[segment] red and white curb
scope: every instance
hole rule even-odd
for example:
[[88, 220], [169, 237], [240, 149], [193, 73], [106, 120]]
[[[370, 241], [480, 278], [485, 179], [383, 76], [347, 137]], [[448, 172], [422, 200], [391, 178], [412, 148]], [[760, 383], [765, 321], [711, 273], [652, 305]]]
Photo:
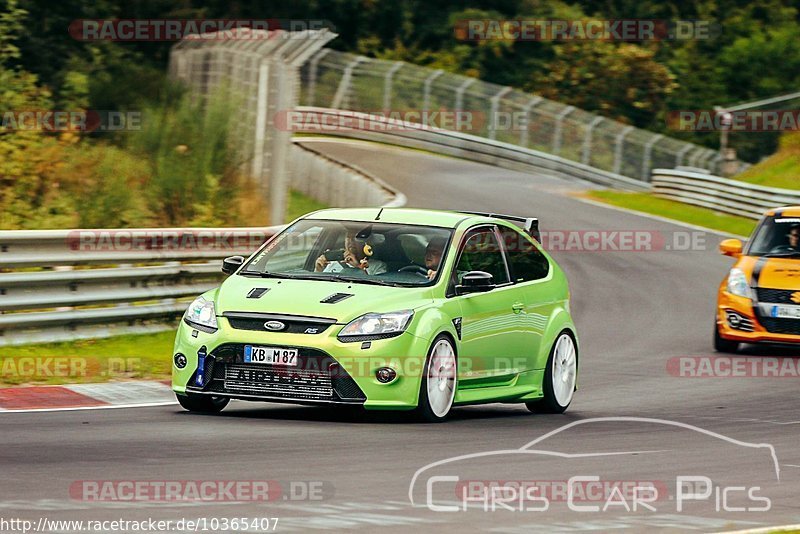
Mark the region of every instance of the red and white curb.
[[156, 381], [136, 381], [54, 386], [31, 386], [0, 388], [0, 414], [43, 411], [58, 411], [138, 407], [170, 405], [178, 403], [168, 383]]

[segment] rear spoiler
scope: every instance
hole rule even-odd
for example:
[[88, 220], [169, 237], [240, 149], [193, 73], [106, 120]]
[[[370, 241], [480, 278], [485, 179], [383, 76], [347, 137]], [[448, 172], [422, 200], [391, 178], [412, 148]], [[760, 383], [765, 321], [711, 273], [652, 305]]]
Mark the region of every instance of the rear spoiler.
[[503, 219], [518, 223], [522, 223], [523, 230], [538, 242], [541, 242], [541, 237], [538, 218], [524, 217], [491, 213], [472, 211], [465, 211], [459, 210], [460, 213], [483, 216]]

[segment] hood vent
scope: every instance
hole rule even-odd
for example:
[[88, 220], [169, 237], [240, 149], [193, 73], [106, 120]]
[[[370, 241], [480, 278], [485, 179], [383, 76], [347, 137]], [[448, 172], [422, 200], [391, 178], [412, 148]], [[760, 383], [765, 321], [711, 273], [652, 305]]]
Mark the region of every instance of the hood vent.
[[325, 298], [320, 301], [321, 303], [330, 304], [334, 304], [353, 296], [353, 294], [341, 293], [335, 293]]
[[247, 298], [253, 299], [257, 299], [259, 298], [267, 292], [269, 291], [269, 288], [254, 288], [250, 290], [251, 291], [247, 294]]

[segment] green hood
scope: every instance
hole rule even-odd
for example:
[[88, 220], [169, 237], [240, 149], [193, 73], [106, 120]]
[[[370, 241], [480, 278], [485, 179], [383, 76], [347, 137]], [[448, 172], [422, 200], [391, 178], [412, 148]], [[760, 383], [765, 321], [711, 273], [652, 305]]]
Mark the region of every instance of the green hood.
[[[391, 287], [345, 282], [291, 279], [260, 279], [234, 275], [225, 280], [218, 290], [216, 301], [216, 311], [218, 315], [228, 312], [254, 312], [335, 318], [339, 323], [345, 323], [365, 313], [372, 312], [387, 312], [417, 308], [432, 301], [432, 287]], [[334, 303], [321, 303], [322, 300], [337, 293], [354, 295]], [[266, 288], [270, 289], [259, 298], [247, 298], [248, 293], [255, 288]]]

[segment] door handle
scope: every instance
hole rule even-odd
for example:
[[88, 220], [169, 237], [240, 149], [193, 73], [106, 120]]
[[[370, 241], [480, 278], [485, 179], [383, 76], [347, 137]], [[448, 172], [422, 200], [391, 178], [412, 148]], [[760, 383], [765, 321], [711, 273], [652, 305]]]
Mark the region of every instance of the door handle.
[[525, 307], [524, 303], [517, 302], [512, 305], [512, 309], [514, 313], [518, 314], [524, 311]]

